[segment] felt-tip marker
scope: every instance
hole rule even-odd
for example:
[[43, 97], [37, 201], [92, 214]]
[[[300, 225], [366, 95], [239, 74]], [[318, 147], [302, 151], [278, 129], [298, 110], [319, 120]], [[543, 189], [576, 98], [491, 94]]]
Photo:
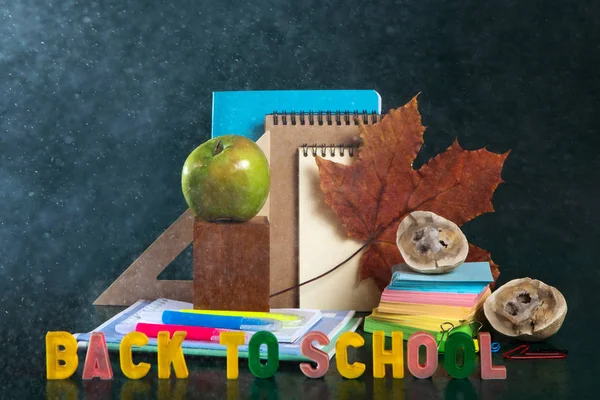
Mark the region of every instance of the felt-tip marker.
[[140, 314], [143, 321], [173, 325], [194, 326], [212, 328], [228, 329], [250, 331], [277, 331], [281, 329], [282, 325], [281, 321], [263, 318], [249, 318], [233, 316], [210, 315], [189, 313], [171, 310], [166, 310], [162, 312], [148, 312]]
[[289, 326], [302, 325], [304, 318], [300, 316], [293, 314], [276, 313], [266, 312], [239, 311], [219, 310], [206, 310], [186, 309], [182, 309], [181, 312], [187, 313], [207, 315], [232, 316], [250, 318], [261, 318], [272, 319], [282, 321], [284, 326]]
[[[151, 338], [157, 338], [159, 332], [166, 331], [172, 336], [174, 332], [181, 331], [186, 332], [185, 340], [194, 340], [203, 341], [220, 342], [220, 333], [225, 332], [229, 332], [232, 330], [224, 329], [178, 325], [146, 323], [141, 322], [136, 324], [135, 330], [142, 333]], [[247, 334], [246, 337], [245, 343], [248, 343], [251, 334]]]

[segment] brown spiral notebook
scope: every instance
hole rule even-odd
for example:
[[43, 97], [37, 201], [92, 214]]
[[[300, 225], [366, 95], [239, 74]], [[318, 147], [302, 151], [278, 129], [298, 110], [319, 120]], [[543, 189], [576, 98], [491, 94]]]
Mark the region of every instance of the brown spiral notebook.
[[[299, 241], [298, 230], [299, 223], [298, 194], [299, 181], [298, 172], [298, 148], [307, 143], [316, 143], [320, 144], [341, 143], [348, 145], [357, 145], [360, 141], [359, 119], [367, 125], [380, 121], [381, 116], [374, 113], [327, 112], [329, 113], [268, 114], [265, 119], [265, 132], [270, 137], [270, 161], [272, 178], [269, 219], [271, 228], [270, 286], [272, 294], [299, 284], [298, 245]], [[271, 298], [271, 308], [299, 307], [299, 290], [295, 289]]]

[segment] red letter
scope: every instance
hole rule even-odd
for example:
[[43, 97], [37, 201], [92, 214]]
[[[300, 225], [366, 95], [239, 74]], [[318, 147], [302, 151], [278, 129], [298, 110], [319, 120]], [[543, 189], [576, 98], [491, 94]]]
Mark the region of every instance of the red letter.
[[491, 338], [490, 333], [486, 332], [480, 332], [479, 335], [480, 359], [481, 369], [481, 375], [482, 379], [486, 380], [497, 379], [506, 379], [507, 374], [505, 366], [493, 366], [491, 356]]
[[93, 332], [90, 339], [87, 350], [82, 379], [86, 380], [90, 380], [97, 377], [103, 380], [111, 380], [113, 376], [113, 373], [106, 345], [104, 334], [101, 332]]
[[[410, 336], [407, 345], [407, 366], [412, 375], [417, 378], [424, 379], [431, 377], [437, 369], [438, 363], [438, 354], [436, 342], [432, 335], [424, 332], [418, 332]], [[426, 346], [426, 359], [424, 364], [419, 364], [419, 350], [420, 346]]]
[[313, 331], [305, 335], [301, 342], [301, 351], [304, 356], [316, 362], [317, 364], [316, 368], [312, 368], [309, 363], [301, 363], [300, 366], [301, 371], [309, 378], [319, 378], [325, 375], [329, 368], [329, 358], [328, 354], [313, 346], [313, 341], [314, 341], [323, 346], [329, 345], [330, 340], [323, 332]]

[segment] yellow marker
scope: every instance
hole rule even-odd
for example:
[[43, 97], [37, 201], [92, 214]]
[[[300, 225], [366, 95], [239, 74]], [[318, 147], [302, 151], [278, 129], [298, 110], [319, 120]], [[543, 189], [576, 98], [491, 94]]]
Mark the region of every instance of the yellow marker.
[[[78, 365], [77, 346], [77, 342], [73, 335], [67, 332], [60, 331], [48, 332], [46, 336], [46, 354], [47, 380], [60, 380], [69, 378], [76, 370]], [[60, 351], [59, 346], [65, 347]], [[61, 365], [59, 361], [65, 362]]]
[[338, 339], [336, 343], [336, 365], [339, 373], [344, 377], [348, 379], [355, 379], [361, 376], [364, 372], [366, 368], [365, 363], [356, 362], [352, 364], [348, 363], [347, 346], [360, 347], [364, 345], [364, 338], [355, 332], [344, 332]]
[[284, 322], [285, 325], [299, 325], [303, 323], [303, 318], [296, 315], [288, 314], [261, 312], [238, 311], [218, 310], [204, 310], [184, 309], [179, 311], [187, 313], [222, 316], [229, 316], [249, 318], [262, 318], [278, 320]]
[[148, 338], [145, 334], [138, 332], [129, 332], [122, 340], [120, 344], [120, 364], [123, 374], [130, 379], [140, 379], [147, 375], [150, 369], [150, 364], [142, 362], [137, 365], [133, 363], [132, 356], [132, 346], [145, 346], [148, 342]]
[[171, 371], [171, 363], [173, 367], [176, 377], [180, 379], [184, 379], [188, 377], [188, 371], [182, 348], [182, 343], [187, 333], [180, 331], [176, 331], [170, 341], [169, 338], [169, 332], [165, 331], [160, 331], [157, 336], [158, 370], [158, 379], [169, 379]]
[[384, 332], [380, 331], [374, 331], [372, 339], [373, 373], [374, 378], [385, 378], [385, 364], [392, 364], [393, 370], [393, 378], [398, 379], [402, 379], [404, 375], [403, 338], [403, 333], [399, 331], [392, 332], [392, 350], [390, 351], [385, 349], [385, 339]]
[[227, 375], [227, 379], [238, 379], [239, 370], [238, 365], [238, 346], [243, 345], [245, 341], [245, 332], [222, 332], [220, 335], [220, 344], [226, 345], [227, 350], [226, 359], [227, 357], [226, 365]]

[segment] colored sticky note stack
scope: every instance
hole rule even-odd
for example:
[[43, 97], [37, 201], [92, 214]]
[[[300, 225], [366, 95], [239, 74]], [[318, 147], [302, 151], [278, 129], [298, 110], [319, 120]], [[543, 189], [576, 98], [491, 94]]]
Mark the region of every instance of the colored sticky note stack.
[[398, 265], [394, 267], [391, 281], [382, 294], [379, 306], [366, 318], [364, 330], [370, 332], [377, 330], [383, 330], [388, 336], [394, 331], [403, 331], [405, 340], [415, 332], [424, 331], [438, 337], [443, 329], [441, 325], [458, 327], [467, 325], [476, 318], [490, 292], [489, 285], [493, 280], [489, 262], [469, 262], [461, 265], [449, 273], [436, 275], [419, 273], [412, 270], [406, 265]]

